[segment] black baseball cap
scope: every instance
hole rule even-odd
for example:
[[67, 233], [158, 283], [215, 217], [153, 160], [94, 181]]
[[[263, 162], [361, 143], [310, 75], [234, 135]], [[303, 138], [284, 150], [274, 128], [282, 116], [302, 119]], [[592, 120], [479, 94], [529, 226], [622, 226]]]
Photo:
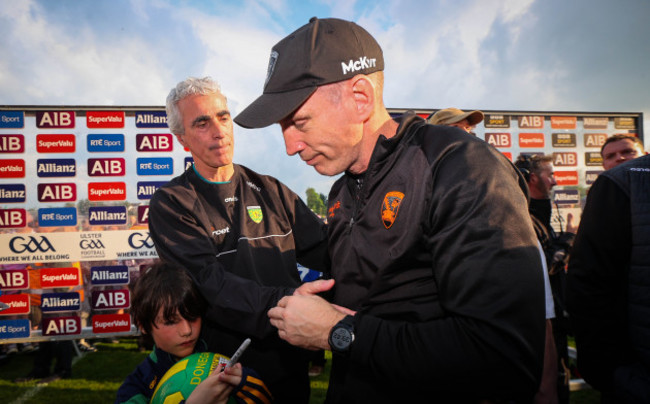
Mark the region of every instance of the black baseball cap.
[[234, 120], [239, 125], [246, 128], [262, 128], [278, 122], [293, 112], [313, 94], [319, 86], [349, 79], [358, 74], [369, 74], [384, 69], [383, 53], [378, 43], [366, 30], [353, 22], [333, 18], [321, 19], [313, 17], [310, 21], [277, 43], [272, 49], [263, 94], [236, 116]]

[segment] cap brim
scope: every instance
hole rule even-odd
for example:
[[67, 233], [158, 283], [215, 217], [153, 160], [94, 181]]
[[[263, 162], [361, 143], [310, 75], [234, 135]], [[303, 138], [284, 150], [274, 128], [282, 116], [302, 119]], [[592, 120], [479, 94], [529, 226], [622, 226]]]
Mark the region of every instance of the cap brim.
[[484, 115], [482, 111], [475, 110], [475, 111], [470, 112], [466, 119], [467, 119], [469, 124], [472, 125], [476, 125], [482, 121], [483, 121], [484, 117]]
[[457, 123], [461, 121], [466, 119], [470, 125], [475, 125], [481, 122], [484, 118], [483, 112], [478, 110], [467, 112], [463, 114], [457, 115], [451, 118], [441, 120], [439, 124], [450, 124]]
[[269, 93], [263, 94], [236, 116], [234, 120], [237, 124], [245, 128], [262, 128], [278, 122], [293, 112], [301, 105], [317, 90], [318, 86], [313, 86], [280, 93]]

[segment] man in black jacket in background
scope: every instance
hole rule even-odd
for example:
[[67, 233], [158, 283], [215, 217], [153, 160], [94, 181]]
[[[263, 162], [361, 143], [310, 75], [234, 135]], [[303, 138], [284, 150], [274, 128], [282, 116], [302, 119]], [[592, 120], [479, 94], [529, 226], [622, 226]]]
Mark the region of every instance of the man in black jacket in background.
[[569, 262], [567, 289], [567, 306], [576, 340], [578, 370], [587, 382], [601, 393], [602, 403], [650, 403], [650, 156], [644, 155], [601, 173], [590, 189]]

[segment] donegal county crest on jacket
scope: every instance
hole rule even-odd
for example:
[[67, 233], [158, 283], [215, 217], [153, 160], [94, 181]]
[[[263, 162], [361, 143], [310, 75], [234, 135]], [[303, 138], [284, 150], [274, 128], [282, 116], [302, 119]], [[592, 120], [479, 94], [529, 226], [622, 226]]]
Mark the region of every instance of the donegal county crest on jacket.
[[256, 223], [260, 223], [261, 222], [263, 218], [263, 214], [260, 206], [247, 206], [247, 209], [249, 217]]

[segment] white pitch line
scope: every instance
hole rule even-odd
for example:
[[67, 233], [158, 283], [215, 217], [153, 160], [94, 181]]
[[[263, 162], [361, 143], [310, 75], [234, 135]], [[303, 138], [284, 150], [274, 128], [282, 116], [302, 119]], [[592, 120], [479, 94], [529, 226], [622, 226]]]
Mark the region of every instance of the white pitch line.
[[[28, 390], [21, 396], [9, 404], [24, 404], [28, 400], [35, 396], [42, 388], [48, 386], [49, 383], [37, 383], [36, 385]], [[80, 359], [85, 355], [81, 354], [80, 356], [75, 356], [72, 361], [72, 366]]]

